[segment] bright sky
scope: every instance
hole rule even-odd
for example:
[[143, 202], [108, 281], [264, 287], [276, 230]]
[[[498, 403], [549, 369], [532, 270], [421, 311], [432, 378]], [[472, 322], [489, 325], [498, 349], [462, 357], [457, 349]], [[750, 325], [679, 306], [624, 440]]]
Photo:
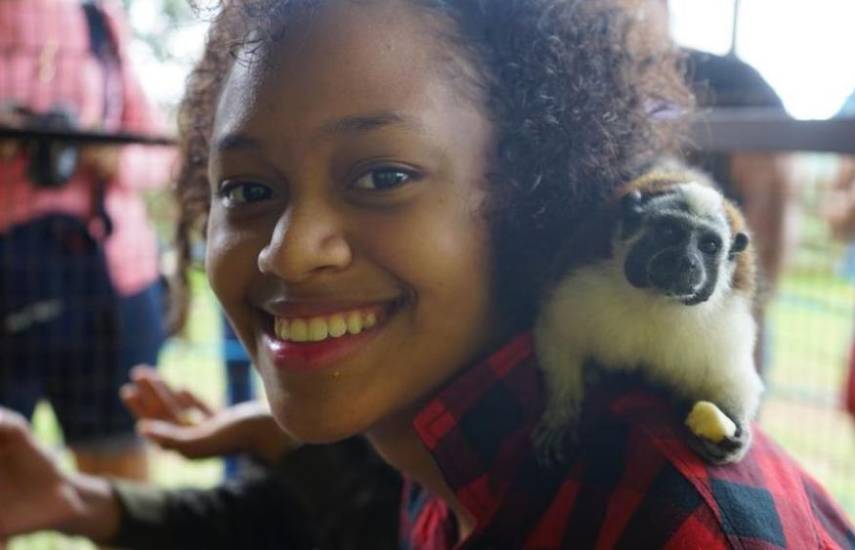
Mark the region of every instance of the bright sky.
[[[791, 115], [797, 118], [827, 118], [835, 114], [843, 102], [855, 88], [855, 0], [741, 0], [739, 31], [735, 50], [741, 58], [756, 68], [776, 90]], [[673, 37], [681, 44], [718, 53], [726, 53], [730, 47], [734, 0], [671, 0]]]
[[[739, 33], [737, 39], [737, 54], [760, 71], [781, 97], [791, 115], [798, 118], [827, 118], [836, 113], [845, 99], [855, 88], [855, 0], [741, 0]], [[136, 43], [131, 53], [140, 68], [146, 90], [159, 102], [173, 105], [180, 98], [186, 73], [200, 54], [206, 25], [200, 22], [172, 34], [168, 47], [182, 56], [178, 62], [165, 65], [158, 62], [146, 44]], [[699, 49], [720, 53], [726, 53], [730, 47], [734, 0], [671, 0], [673, 35], [679, 43]], [[149, 31], [163, 29], [166, 21], [160, 14], [160, 1], [136, 1], [129, 17], [135, 27]]]
[[193, 65], [201, 56], [203, 49], [207, 23], [201, 20], [169, 33], [165, 33], [168, 21], [162, 14], [160, 1], [146, 0], [133, 2], [129, 15], [129, 20], [134, 28], [145, 33], [157, 33], [168, 38], [167, 49], [178, 57], [175, 61], [167, 63], [160, 62], [148, 44], [140, 40], [134, 41], [131, 46], [131, 56], [141, 77], [142, 84], [149, 96], [162, 105], [176, 105], [182, 96], [186, 77]]

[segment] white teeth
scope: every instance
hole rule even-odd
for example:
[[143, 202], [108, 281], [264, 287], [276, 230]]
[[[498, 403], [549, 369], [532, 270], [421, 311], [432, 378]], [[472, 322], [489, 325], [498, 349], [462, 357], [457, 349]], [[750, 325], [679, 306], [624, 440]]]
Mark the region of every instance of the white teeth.
[[354, 311], [333, 314], [328, 317], [299, 318], [289, 319], [278, 317], [274, 317], [274, 333], [277, 339], [285, 341], [298, 342], [319, 342], [331, 338], [338, 338], [348, 334], [356, 335], [377, 325], [379, 316], [375, 310], [370, 311]]
[[337, 338], [347, 333], [347, 324], [343, 315], [337, 314], [331, 317], [329, 321], [329, 326], [328, 331], [330, 336]]
[[362, 317], [359, 312], [352, 312], [347, 315], [346, 321], [349, 334], [355, 335], [361, 333], [363, 326]]
[[309, 340], [314, 342], [323, 341], [328, 337], [329, 332], [326, 320], [322, 318], [313, 318], [309, 321], [308, 330]]
[[306, 321], [302, 319], [295, 319], [290, 322], [289, 331], [289, 340], [295, 342], [305, 342], [308, 338], [308, 327]]
[[287, 340], [289, 337], [289, 324], [287, 320], [277, 317], [276, 316], [274, 324], [274, 329], [276, 337], [281, 340]]
[[367, 329], [372, 327], [376, 325], [377, 319], [375, 314], [372, 312], [366, 314], [363, 319], [363, 326]]

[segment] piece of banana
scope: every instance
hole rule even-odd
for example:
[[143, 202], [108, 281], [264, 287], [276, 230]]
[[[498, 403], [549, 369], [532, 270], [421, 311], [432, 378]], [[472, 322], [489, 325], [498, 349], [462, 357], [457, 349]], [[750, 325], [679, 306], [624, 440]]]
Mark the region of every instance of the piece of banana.
[[736, 432], [736, 424], [728, 417], [713, 403], [706, 401], [697, 401], [686, 419], [685, 423], [693, 433], [699, 437], [706, 439], [715, 443], [720, 443], [723, 439], [733, 437]]

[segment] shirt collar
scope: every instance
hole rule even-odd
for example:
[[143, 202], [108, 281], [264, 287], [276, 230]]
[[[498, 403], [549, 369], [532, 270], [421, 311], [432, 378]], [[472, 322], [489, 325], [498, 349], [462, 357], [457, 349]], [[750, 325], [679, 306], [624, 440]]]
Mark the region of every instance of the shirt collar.
[[490, 356], [457, 376], [420, 410], [413, 421], [416, 432], [436, 462], [449, 486], [462, 504], [476, 520], [479, 526], [485, 524], [498, 508], [517, 467], [532, 452], [530, 434], [543, 410], [543, 387], [539, 369], [536, 368], [532, 337], [529, 331], [518, 335]]

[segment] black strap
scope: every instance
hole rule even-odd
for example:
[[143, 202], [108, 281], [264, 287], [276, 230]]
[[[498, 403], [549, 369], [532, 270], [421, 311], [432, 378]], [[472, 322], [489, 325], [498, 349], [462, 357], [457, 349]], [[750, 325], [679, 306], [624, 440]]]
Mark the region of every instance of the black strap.
[[118, 58], [105, 17], [101, 9], [94, 0], [82, 0], [81, 5], [83, 9], [88, 26], [90, 50], [101, 65], [105, 76], [105, 87], [103, 113], [105, 120], [109, 112], [109, 80], [110, 72], [118, 66]]
[[[103, 116], [105, 121], [110, 113], [111, 102], [114, 98], [110, 85], [112, 72], [118, 69], [119, 63], [118, 55], [103, 13], [101, 9], [94, 0], [82, 0], [81, 4], [88, 25], [90, 49], [101, 66], [104, 77]], [[102, 225], [101, 230], [103, 237], [109, 236], [113, 230], [113, 224], [106, 210], [105, 197], [107, 182], [100, 180], [93, 183], [92, 192], [92, 218], [100, 221]]]

